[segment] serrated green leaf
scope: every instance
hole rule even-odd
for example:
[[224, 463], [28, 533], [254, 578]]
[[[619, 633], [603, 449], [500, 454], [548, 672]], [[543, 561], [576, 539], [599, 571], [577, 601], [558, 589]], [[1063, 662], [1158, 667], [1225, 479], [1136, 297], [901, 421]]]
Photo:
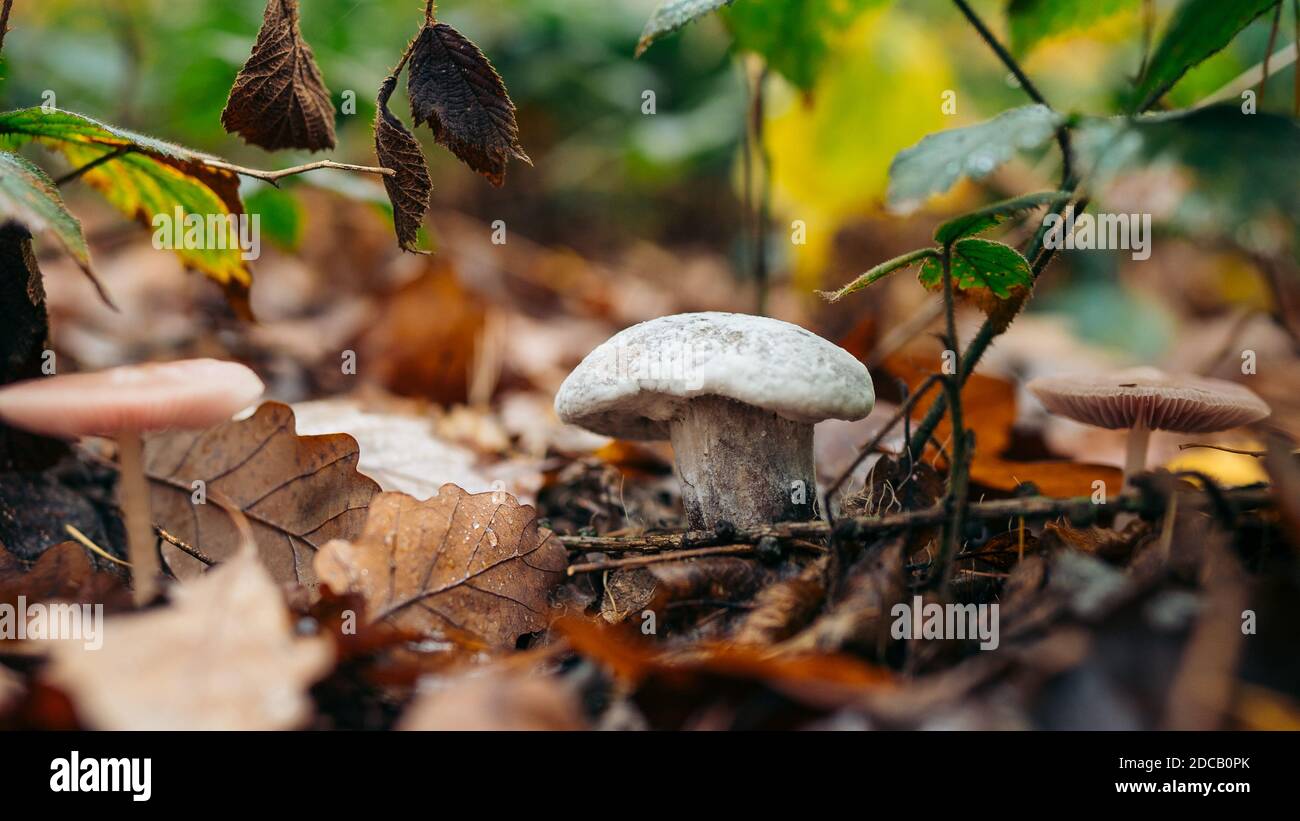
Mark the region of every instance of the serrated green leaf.
[[1030, 105], [1009, 110], [984, 123], [928, 135], [914, 146], [899, 152], [891, 164], [888, 202], [894, 210], [906, 212], [920, 206], [929, 196], [946, 191], [963, 175], [976, 179], [982, 178], [1010, 159], [1017, 150], [1032, 150], [1040, 147], [1052, 137], [1061, 121], [1060, 116], [1044, 105]]
[[1166, 92], [1192, 67], [1224, 48], [1245, 26], [1276, 4], [1279, 0], [1184, 0], [1175, 12], [1138, 83], [1135, 96], [1141, 103], [1138, 110], [1146, 110]]
[[698, 19], [723, 7], [731, 4], [735, 0], [665, 0], [655, 10], [644, 28], [636, 49], [635, 55], [639, 57], [659, 38], [677, 30]]
[[[218, 158], [137, 133], [117, 128], [73, 112], [34, 107], [0, 113], [0, 143], [10, 148], [34, 141], [63, 155], [72, 167], [79, 168], [104, 160], [83, 173], [81, 179], [102, 194], [118, 211], [151, 227], [155, 215], [173, 216], [179, 207], [183, 218], [192, 214], [206, 219], [209, 215], [242, 215], [243, 206], [238, 193], [239, 177]], [[246, 291], [253, 277], [233, 236], [224, 248], [182, 249], [175, 251], [182, 261], [236, 293]]]
[[934, 239], [943, 246], [965, 237], [977, 235], [1024, 213], [1044, 205], [1055, 206], [1069, 199], [1070, 195], [1062, 191], [1049, 191], [1025, 195], [997, 202], [945, 222], [936, 229]]
[[745, 0], [722, 11], [722, 15], [732, 33], [736, 48], [762, 57], [767, 66], [804, 92], [812, 89], [823, 66], [832, 52], [832, 39], [844, 31], [868, 8], [879, 4], [881, 0]]
[[[1028, 262], [1014, 248], [999, 242], [981, 239], [967, 238], [958, 241], [951, 250], [951, 272], [954, 288], [961, 292], [985, 289], [1000, 299], [1012, 297], [1012, 289], [1018, 286], [1028, 287], [1032, 282], [1032, 274]], [[943, 282], [942, 259], [932, 256], [923, 263], [918, 279], [929, 290], [940, 290]]]
[[56, 186], [44, 171], [20, 155], [0, 150], [0, 223], [15, 222], [23, 226], [30, 234], [48, 234], [53, 236], [73, 258], [95, 285], [102, 298], [111, 305], [106, 293], [95, 276], [91, 267], [89, 251], [80, 222], [68, 211]]
[[936, 249], [926, 248], [907, 253], [881, 263], [875, 266], [835, 292], [819, 292], [824, 298], [833, 303], [852, 293], [865, 288], [888, 275], [908, 267], [916, 263], [933, 257], [937, 255]]
[[1041, 40], [1086, 28], [1105, 19], [1138, 6], [1138, 0], [1011, 0], [1007, 8], [1007, 12], [1012, 48], [1018, 54], [1025, 54]]

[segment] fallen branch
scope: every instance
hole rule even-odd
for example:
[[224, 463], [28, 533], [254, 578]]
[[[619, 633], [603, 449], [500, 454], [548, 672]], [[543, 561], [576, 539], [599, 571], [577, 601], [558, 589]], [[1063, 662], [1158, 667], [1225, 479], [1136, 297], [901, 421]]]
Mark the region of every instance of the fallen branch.
[[[766, 536], [780, 540], [801, 539], [823, 539], [843, 527], [857, 536], [938, 524], [947, 520], [949, 512], [945, 505], [941, 504], [921, 510], [843, 519], [832, 526], [821, 520], [781, 523], [718, 533], [708, 530], [628, 536], [557, 536], [561, 543], [571, 551], [660, 551], [721, 545], [754, 544]], [[966, 508], [965, 517], [972, 522], [1018, 517], [1033, 520], [1049, 519], [1076, 513], [1104, 511], [1137, 513], [1155, 517], [1164, 513], [1166, 503], [1159, 495], [1132, 488], [1103, 504], [1094, 504], [1089, 497], [1058, 498], [1042, 497], [1015, 498], [972, 503]], [[1218, 491], [1222, 497], [1240, 510], [1258, 509], [1273, 504], [1269, 488], [1252, 486]], [[1189, 490], [1194, 493], [1207, 493], [1203, 490]]]

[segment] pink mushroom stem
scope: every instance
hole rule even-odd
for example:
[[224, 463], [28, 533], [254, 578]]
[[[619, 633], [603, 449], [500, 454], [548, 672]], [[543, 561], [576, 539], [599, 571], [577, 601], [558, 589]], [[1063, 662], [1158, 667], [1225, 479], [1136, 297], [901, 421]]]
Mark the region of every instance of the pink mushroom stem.
[[157, 595], [160, 585], [160, 566], [153, 531], [149, 490], [144, 471], [142, 437], [138, 431], [118, 432], [115, 438], [118, 445], [120, 466], [119, 497], [127, 539], [128, 557], [131, 563], [134, 588], [134, 600], [137, 606], [148, 603]]

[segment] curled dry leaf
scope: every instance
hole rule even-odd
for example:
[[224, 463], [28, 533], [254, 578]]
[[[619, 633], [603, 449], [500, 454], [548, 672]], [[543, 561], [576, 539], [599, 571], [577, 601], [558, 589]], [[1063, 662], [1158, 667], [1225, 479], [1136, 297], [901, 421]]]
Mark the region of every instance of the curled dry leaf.
[[737, 629], [735, 640], [740, 645], [766, 646], [788, 638], [809, 623], [823, 606], [827, 590], [829, 557], [823, 557], [805, 567], [798, 575], [765, 588], [754, 597], [754, 607]]
[[[367, 506], [379, 489], [375, 482], [357, 471], [359, 451], [356, 441], [346, 434], [296, 436], [294, 414], [287, 405], [266, 402], [251, 417], [200, 431], [176, 431], [147, 438], [144, 463], [151, 486], [154, 519], [162, 528], [219, 561], [234, 555], [240, 542], [234, 519], [222, 506], [231, 505], [248, 518], [261, 559], [277, 582], [316, 583], [312, 559], [317, 548], [332, 538], [350, 538], [361, 532]], [[182, 579], [200, 574], [205, 567], [197, 560], [172, 545], [165, 545], [162, 553], [172, 571]]]
[[311, 713], [306, 688], [325, 674], [334, 660], [330, 644], [323, 638], [297, 638], [293, 632], [289, 612], [275, 583], [252, 553], [243, 551], [193, 584], [173, 587], [173, 605], [144, 613], [112, 617], [103, 624], [103, 647], [89, 652], [79, 643], [61, 644], [54, 649], [46, 679], [71, 697], [83, 724], [100, 729], [194, 729], [259, 730], [288, 729], [304, 725]]
[[425, 160], [418, 143], [409, 130], [389, 109], [388, 104], [397, 82], [396, 76], [389, 76], [383, 83], [378, 94], [376, 119], [374, 128], [376, 155], [381, 165], [394, 171], [395, 175], [383, 177], [383, 182], [394, 211], [394, 224], [400, 247], [408, 252], [419, 253], [416, 247], [417, 235], [429, 204], [432, 187]]
[[401, 629], [428, 635], [449, 627], [459, 632], [473, 634], [493, 646], [511, 648], [522, 634], [543, 630], [548, 626], [549, 592], [561, 581], [567, 554], [550, 531], [538, 528], [536, 511], [503, 492], [471, 494], [454, 485], [444, 485], [437, 496], [422, 502], [402, 493], [383, 493], [373, 499], [363, 533], [353, 541], [335, 540], [324, 546], [315, 559], [318, 579], [337, 592], [358, 591], [367, 599], [370, 620], [384, 620]]
[[532, 164], [520, 144], [514, 105], [499, 74], [477, 46], [449, 25], [430, 21], [416, 37], [411, 52], [407, 86], [415, 127], [426, 121], [438, 141], [474, 170], [485, 176], [493, 185], [502, 186], [509, 158], [513, 157]]
[[299, 31], [299, 9], [297, 0], [268, 0], [262, 25], [250, 56], [238, 75], [221, 116], [222, 124], [228, 132], [240, 134], [248, 142], [269, 150], [294, 148], [316, 151], [335, 147], [334, 108], [310, 49]]

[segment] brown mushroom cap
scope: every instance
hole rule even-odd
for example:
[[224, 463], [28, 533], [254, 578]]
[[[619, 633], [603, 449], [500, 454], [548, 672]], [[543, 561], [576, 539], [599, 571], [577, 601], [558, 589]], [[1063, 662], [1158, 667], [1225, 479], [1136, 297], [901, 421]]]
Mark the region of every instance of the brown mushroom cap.
[[257, 400], [265, 386], [253, 371], [241, 364], [210, 359], [199, 359], [119, 367], [98, 372], [64, 375], [23, 381], [0, 389], [0, 422], [44, 435], [65, 438], [178, 428], [182, 429], [205, 428], [229, 420], [232, 415]]
[[1233, 382], [1199, 377], [1170, 375], [1153, 368], [1136, 368], [1108, 374], [1042, 378], [1031, 381], [1027, 387], [1051, 413], [1103, 428], [1126, 429], [1142, 426], [1150, 429], [1189, 433], [1207, 433], [1225, 430], [1257, 421], [1270, 415], [1270, 407], [1251, 390]]

